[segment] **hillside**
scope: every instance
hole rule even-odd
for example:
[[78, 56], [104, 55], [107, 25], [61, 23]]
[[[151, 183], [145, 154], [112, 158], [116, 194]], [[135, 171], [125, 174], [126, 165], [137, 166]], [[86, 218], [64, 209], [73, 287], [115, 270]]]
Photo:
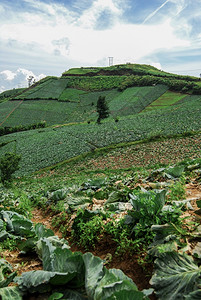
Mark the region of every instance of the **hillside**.
[[[9, 152], [21, 155], [19, 167], [12, 182], [0, 182], [0, 248], [1, 254], [0, 267], [0, 299], [5, 300], [41, 300], [67, 299], [84, 300], [132, 299], [147, 300], [188, 300], [201, 298], [201, 281], [200, 276], [201, 254], [201, 219], [200, 215], [201, 203], [201, 85], [198, 78], [167, 73], [150, 66], [129, 64], [102, 68], [87, 68], [71, 69], [63, 73], [60, 78], [48, 76], [27, 89], [8, 91], [0, 95], [0, 163], [5, 154]], [[97, 123], [97, 102], [100, 96], [105, 97], [110, 112], [109, 117]]]
[[[1, 133], [0, 142], [0, 155], [13, 150], [22, 155], [18, 175], [23, 175], [77, 156], [82, 155], [100, 148], [117, 145], [123, 143], [135, 142], [146, 139], [180, 135], [200, 131], [201, 125], [200, 113], [201, 105], [201, 95], [196, 95], [170, 90], [170, 86], [163, 84], [150, 84], [150, 77], [159, 80], [171, 77], [175, 86], [174, 90], [177, 90], [176, 86], [177, 82], [188, 84], [199, 84], [199, 80], [195, 78], [188, 78], [160, 71], [153, 67], [142, 65], [122, 65], [105, 68], [90, 68], [72, 69], [64, 73], [61, 78], [53, 77], [46, 77], [21, 93], [0, 104], [1, 115], [0, 120]], [[96, 123], [97, 117], [96, 106], [99, 96], [105, 96], [110, 112], [109, 118], [105, 119], [100, 126]], [[132, 71], [139, 74], [134, 76]], [[49, 128], [39, 128], [45, 126]], [[34, 128], [38, 130], [28, 130]]]

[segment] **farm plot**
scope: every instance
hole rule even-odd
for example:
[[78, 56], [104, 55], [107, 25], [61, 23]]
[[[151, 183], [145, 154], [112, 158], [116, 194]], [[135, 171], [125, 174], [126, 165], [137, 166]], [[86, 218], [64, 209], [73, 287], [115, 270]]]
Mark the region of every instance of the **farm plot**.
[[116, 89], [111, 89], [113, 90], [103, 91], [89, 92], [81, 95], [80, 98], [80, 102], [78, 108], [77, 106], [77, 111], [74, 111], [74, 120], [84, 121], [88, 121], [88, 120], [92, 121], [97, 119], [96, 107], [98, 99], [100, 96], [104, 96], [106, 100], [107, 103], [111, 103], [109, 102], [111, 101], [121, 93]]
[[29, 89], [24, 93], [16, 97], [15, 99], [58, 99], [61, 94], [66, 87], [66, 86], [68, 82], [66, 79], [58, 78], [49, 78], [51, 79], [47, 80], [40, 84], [35, 86], [35, 87]]
[[114, 99], [122, 93], [116, 89], [111, 89], [113, 90], [101, 91], [89, 92], [81, 95], [80, 98], [80, 106], [95, 105], [97, 104], [97, 101], [100, 96], [105, 96], [107, 103], [111, 102]]
[[35, 171], [45, 167], [59, 162], [81, 154], [81, 153], [90, 151], [90, 147], [84, 139], [78, 140], [71, 132], [71, 128], [67, 126], [65, 130], [61, 128], [50, 128], [38, 130], [31, 130], [28, 132], [21, 132], [18, 134], [10, 134], [9, 136], [5, 136], [0, 139], [0, 143], [5, 142], [9, 143], [0, 149], [0, 156], [4, 155], [7, 152], [13, 152], [15, 148], [17, 153], [21, 154], [22, 158], [20, 162], [20, 171], [15, 173], [17, 174], [24, 175]]
[[162, 85], [156, 85], [158, 86], [146, 87], [134, 87], [128, 88], [121, 94], [110, 102], [109, 107], [112, 112], [113, 115], [124, 116], [138, 113], [141, 111], [148, 105], [153, 101], [158, 98], [161, 94], [165, 93], [168, 88], [166, 86]]
[[[48, 125], [61, 124], [66, 123], [72, 120], [71, 113], [77, 109], [77, 103], [68, 103], [60, 102], [53, 100], [26, 100], [13, 112], [5, 122], [3, 126], [10, 126], [27, 125], [46, 120], [47, 124]], [[9, 101], [0, 105], [0, 110], [3, 105], [6, 113], [12, 111], [12, 107], [15, 107], [20, 101]]]
[[177, 104], [184, 104], [186, 108], [187, 107], [190, 106], [191, 108], [192, 104], [194, 107], [194, 105], [199, 106], [201, 105], [201, 95], [189, 95], [183, 98], [180, 101], [179, 100]]
[[62, 161], [93, 150], [97, 148], [119, 143], [135, 141], [156, 136], [163, 136], [179, 134], [191, 131], [198, 131], [201, 127], [201, 121], [200, 117], [201, 111], [201, 107], [196, 107], [188, 108], [177, 106], [173, 110], [169, 108], [164, 111], [154, 111], [122, 118], [116, 123], [113, 121], [104, 121], [101, 125], [93, 124], [88, 124], [72, 125], [55, 128], [48, 128], [37, 130], [33, 130], [26, 132], [21, 132], [0, 137], [0, 143], [10, 142], [8, 144], [0, 148], [0, 157], [6, 152], [12, 151], [16, 148], [17, 153], [22, 155], [22, 159], [20, 165], [20, 169], [17, 173], [21, 175], [32, 172], [44, 167], [52, 165]]
[[166, 92], [144, 109], [143, 112], [146, 112], [151, 110], [165, 108], [171, 105], [173, 105], [179, 101], [186, 97], [186, 95], [184, 94], [174, 92], [170, 91], [166, 91]]
[[80, 97], [81, 95], [86, 93], [86, 92], [81, 90], [70, 88], [67, 87], [61, 94], [62, 95], [60, 95], [58, 100], [61, 101], [80, 102]]
[[13, 101], [5, 101], [7, 102], [0, 103], [0, 123], [2, 123], [11, 112], [18, 106], [19, 102], [20, 101], [11, 102]]
[[139, 92], [143, 94], [145, 90], [147, 90], [150, 88], [131, 87], [133, 88], [128, 88], [116, 97], [110, 102], [109, 107], [112, 112], [121, 110], [125, 107], [134, 102], [138, 100], [139, 96], [138, 97]]

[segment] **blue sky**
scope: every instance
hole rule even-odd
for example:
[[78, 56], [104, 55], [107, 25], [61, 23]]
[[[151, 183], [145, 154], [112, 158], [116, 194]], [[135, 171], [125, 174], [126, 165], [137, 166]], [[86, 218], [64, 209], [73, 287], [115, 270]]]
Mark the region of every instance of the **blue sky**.
[[114, 57], [114, 64], [120, 64], [128, 62], [135, 63], [151, 64], [165, 71], [181, 74], [200, 76], [201, 68], [201, 0], [68, 0], [1, 0], [0, 5], [0, 87], [4, 80], [17, 81], [16, 72], [25, 74], [27, 70], [36, 76], [49, 75], [60, 76], [62, 72], [72, 67], [91, 66], [108, 66], [108, 56]]

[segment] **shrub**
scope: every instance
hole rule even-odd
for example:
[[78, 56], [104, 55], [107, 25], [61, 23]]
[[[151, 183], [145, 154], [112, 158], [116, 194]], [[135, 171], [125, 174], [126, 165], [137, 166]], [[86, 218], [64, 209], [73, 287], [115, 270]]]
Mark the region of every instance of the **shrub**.
[[4, 185], [7, 182], [11, 182], [12, 178], [12, 174], [19, 169], [19, 162], [21, 158], [21, 156], [14, 153], [7, 152], [0, 160], [1, 179], [1, 180]]
[[97, 108], [98, 116], [97, 123], [100, 124], [100, 121], [103, 119], [107, 118], [109, 115], [109, 109], [104, 96], [99, 96], [99, 98], [97, 104]]

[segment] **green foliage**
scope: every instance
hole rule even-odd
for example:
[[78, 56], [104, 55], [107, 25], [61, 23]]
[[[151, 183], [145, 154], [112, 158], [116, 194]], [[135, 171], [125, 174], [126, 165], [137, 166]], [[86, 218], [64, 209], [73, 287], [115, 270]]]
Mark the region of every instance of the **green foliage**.
[[181, 210], [175, 206], [169, 206], [169, 207], [165, 205], [166, 199], [165, 200], [166, 190], [154, 192], [153, 191], [145, 192], [139, 192], [137, 191], [130, 195], [131, 199], [131, 203], [133, 207], [133, 210], [129, 211], [127, 216], [125, 218], [125, 223], [129, 226], [131, 230], [131, 234], [133, 239], [138, 239], [138, 244], [147, 244], [152, 242], [154, 235], [152, 230], [151, 232], [151, 226], [154, 224], [164, 224], [173, 222], [177, 224], [179, 222], [179, 218], [181, 214]]
[[11, 182], [13, 173], [15, 173], [19, 168], [19, 162], [21, 158], [21, 156], [14, 153], [10, 153], [6, 153], [0, 160], [1, 180], [4, 185], [7, 182]]
[[9, 207], [9, 209], [18, 213], [23, 214], [28, 217], [32, 216], [31, 215], [32, 205], [33, 205], [29, 196], [23, 190], [19, 190], [12, 187], [13, 188], [9, 189], [6, 187], [2, 187], [0, 190], [0, 201], [2, 208], [4, 208], [6, 211]]
[[201, 283], [200, 274], [201, 274], [201, 270], [189, 255], [182, 255], [175, 252], [161, 254], [161, 255], [155, 262], [155, 272], [150, 282], [156, 290], [156, 294], [159, 299], [167, 300], [171, 299], [173, 300], [182, 299], [186, 296], [190, 297], [189, 299], [194, 299], [189, 296], [195, 291], [200, 293], [199, 287]]
[[86, 92], [81, 90], [69, 88], [67, 87], [61, 94], [58, 100], [60, 101], [79, 102], [80, 102], [80, 96], [86, 93]]
[[101, 120], [102, 120], [108, 117], [109, 115], [109, 109], [104, 96], [100, 96], [97, 102], [97, 110], [98, 116], [97, 123], [100, 124]]
[[170, 190], [168, 196], [169, 201], [181, 200], [185, 198], [186, 194], [185, 185], [185, 179], [186, 178], [182, 177], [181, 178], [170, 186]]
[[25, 89], [26, 88], [19, 88], [15, 89], [15, 88], [11, 90], [7, 90], [1, 93], [0, 94], [0, 102], [3, 100], [17, 96], [17, 95], [22, 93]]
[[46, 127], [46, 122], [44, 121], [39, 122], [34, 124], [32, 124], [25, 126], [21, 125], [12, 127], [0, 127], [0, 136], [16, 132], [24, 131], [33, 129], [44, 128]]
[[13, 239], [10, 235], [10, 237], [8, 237], [5, 239], [3, 240], [5, 241], [1, 241], [1, 243], [0, 247], [1, 251], [6, 250], [4, 249], [11, 251], [16, 250], [18, 247], [18, 243], [14, 237]]
[[171, 91], [182, 92], [189, 92], [197, 94], [200, 94], [201, 90], [199, 86], [192, 80], [191, 82], [184, 80], [180, 77], [179, 79], [177, 75], [175, 76], [153, 76], [141, 74], [142, 75], [133, 75], [129, 76], [123, 81], [119, 87], [120, 90], [123, 90], [128, 87], [137, 86], [148, 86], [152, 85], [161, 84], [168, 86]]
[[71, 88], [80, 89], [86, 91], [97, 91], [114, 89], [119, 87], [121, 83], [126, 77], [127, 76], [115, 76], [111, 75], [109, 76], [95, 76], [91, 77], [87, 76], [66, 77], [68, 80], [68, 87]]
[[103, 231], [103, 215], [98, 215], [98, 212], [95, 211], [95, 212], [87, 210], [78, 210], [76, 218], [74, 220], [72, 227], [73, 230], [72, 235], [74, 239], [75, 237], [78, 243], [78, 244], [82, 246], [86, 249], [87, 249], [95, 247], [95, 243], [98, 241], [100, 236]]
[[[7, 263], [3, 261], [0, 267], [2, 274], [0, 281], [0, 294], [4, 300], [7, 296], [11, 299], [21, 299], [31, 293], [41, 293], [52, 292], [51, 299], [58, 299], [64, 296], [81, 300], [86, 298], [86, 294], [90, 299], [107, 299], [117, 297], [120, 292], [121, 297], [127, 296], [128, 291], [140, 299], [144, 299], [144, 294], [138, 291], [137, 287], [132, 280], [121, 271], [117, 269], [108, 270], [104, 267], [103, 262], [100, 258], [94, 256], [90, 253], [83, 254], [79, 252], [71, 252], [65, 240], [61, 240], [54, 236], [49, 229], [45, 229], [42, 224], [37, 224], [34, 229], [35, 235], [33, 241], [28, 233], [26, 242], [23, 241], [23, 250], [26, 251], [35, 249], [43, 263], [43, 270], [32, 271], [23, 273], [17, 277], [15, 272], [4, 278], [5, 271], [12, 272], [12, 268]], [[17, 285], [15, 288], [7, 288], [7, 285], [14, 280]], [[29, 242], [29, 250], [27, 242]]]
[[22, 294], [18, 287], [16, 286], [8, 286], [10, 287], [5, 287], [0, 289], [0, 295], [2, 299], [3, 300], [8, 300], [6, 299], [13, 300], [22, 300], [23, 298], [22, 299]]

